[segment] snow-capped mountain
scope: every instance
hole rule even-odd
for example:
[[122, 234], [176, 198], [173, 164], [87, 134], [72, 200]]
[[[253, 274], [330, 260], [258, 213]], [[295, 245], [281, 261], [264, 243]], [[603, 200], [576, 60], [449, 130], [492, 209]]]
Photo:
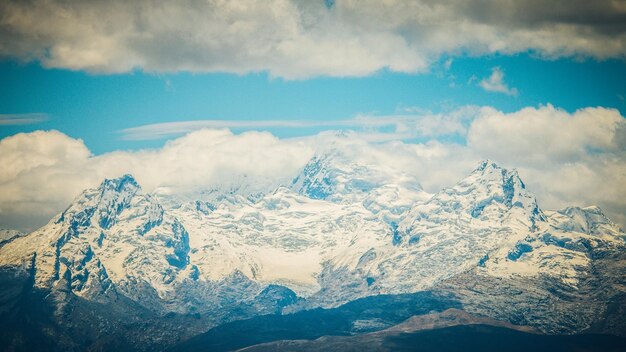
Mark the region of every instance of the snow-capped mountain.
[[140, 187], [129, 174], [117, 179], [106, 180], [96, 189], [86, 190], [63, 212], [47, 225], [18, 241], [12, 241], [2, 254], [3, 264], [17, 264], [26, 260], [31, 261], [35, 271], [34, 286], [40, 289], [52, 289], [62, 280], [67, 280], [73, 293], [86, 299], [95, 299], [106, 294], [113, 285], [130, 299], [139, 299], [142, 293], [136, 285], [146, 285], [163, 297], [172, 289], [169, 284], [180, 276], [191, 275], [193, 270], [188, 266], [189, 239], [187, 232], [177, 219], [168, 215], [153, 196], [142, 193]]
[[[408, 212], [398, 227], [396, 242], [402, 250], [389, 251], [389, 255], [399, 258], [402, 262], [390, 261], [389, 268], [398, 265], [415, 269], [400, 271], [400, 277], [392, 281], [416, 285], [415, 289], [423, 289], [441, 280], [481, 264], [490, 253], [501, 248], [510, 248], [537, 229], [539, 223], [545, 221], [545, 217], [539, 208], [536, 199], [526, 188], [516, 171], [508, 171], [489, 161], [484, 161], [467, 177], [452, 187], [442, 190], [425, 202], [417, 204]], [[428, 265], [422, 265], [427, 257]]]
[[[70, 297], [110, 305], [122, 305], [157, 316], [198, 314], [202, 317], [187, 328], [181, 324], [168, 333], [180, 338], [238, 318], [277, 312], [287, 313], [310, 308], [336, 306], [363, 297], [384, 294], [392, 295], [439, 289], [457, 296], [469, 311], [554, 332], [578, 332], [595, 325], [605, 317], [611, 303], [626, 295], [626, 284], [622, 274], [625, 265], [626, 235], [596, 207], [544, 211], [515, 170], [508, 170], [491, 161], [484, 161], [462, 181], [431, 196], [423, 191], [415, 178], [351, 160], [339, 151], [316, 155], [289, 184], [253, 195], [229, 188], [228, 194], [218, 194], [219, 187], [192, 201], [145, 193], [131, 175], [105, 181], [97, 188], [84, 191], [68, 208], [42, 228], [25, 236], [14, 237], [0, 248], [0, 267], [18, 272], [32, 282], [33, 290], [65, 293], [52, 304], [72, 305]], [[563, 313], [550, 315], [547, 309], [530, 310], [527, 301]], [[574, 313], [568, 310], [587, 299], [592, 303]], [[519, 306], [508, 304], [512, 294], [521, 302]], [[618, 318], [611, 329], [622, 329], [625, 325]], [[170, 335], [164, 333], [158, 340], [172, 343]]]

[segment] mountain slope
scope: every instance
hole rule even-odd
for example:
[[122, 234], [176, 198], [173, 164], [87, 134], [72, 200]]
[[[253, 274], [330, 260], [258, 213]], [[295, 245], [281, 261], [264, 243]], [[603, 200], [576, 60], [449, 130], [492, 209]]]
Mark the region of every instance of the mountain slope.
[[266, 315], [233, 322], [219, 326], [179, 344], [172, 350], [179, 351], [229, 351], [251, 345], [270, 341], [292, 339], [314, 339], [327, 335], [344, 335], [361, 334], [388, 328], [404, 321], [408, 318], [415, 315], [421, 315], [431, 312], [439, 312], [452, 308], [460, 308], [459, 304], [452, 297], [429, 292], [418, 292], [418, 293], [398, 295], [380, 295], [358, 299], [335, 308], [325, 309], [313, 309], [286, 315]]
[[[519, 324], [530, 324], [547, 333], [568, 333], [586, 331], [626, 335], [626, 325], [623, 318], [618, 317], [625, 310], [626, 282], [623, 273], [626, 268], [626, 255], [623, 232], [603, 216], [597, 207], [583, 208], [570, 208], [554, 212], [546, 212], [546, 222], [542, 223], [538, 230], [521, 239], [512, 246], [504, 246], [489, 254], [478, 266], [438, 284], [436, 288], [457, 293], [468, 311], [503, 319]], [[574, 228], [582, 231], [569, 231]]]
[[312, 341], [304, 340], [296, 340], [280, 341], [252, 346], [237, 351], [255, 352], [304, 351], [414, 351], [418, 350], [427, 352], [456, 351], [482, 352], [487, 351], [514, 351], [525, 352], [530, 350], [551, 352], [558, 351], [566, 352], [571, 351], [621, 351], [626, 340], [619, 337], [608, 335], [585, 334], [581, 335], [543, 335], [533, 334], [497, 326], [470, 324], [400, 333], [388, 332], [345, 337], [341, 336], [326, 336]]
[[11, 230], [1, 229], [0, 232], [0, 246], [2, 246], [5, 244], [10, 242], [19, 237], [24, 235], [25, 234], [21, 232], [16, 230]]

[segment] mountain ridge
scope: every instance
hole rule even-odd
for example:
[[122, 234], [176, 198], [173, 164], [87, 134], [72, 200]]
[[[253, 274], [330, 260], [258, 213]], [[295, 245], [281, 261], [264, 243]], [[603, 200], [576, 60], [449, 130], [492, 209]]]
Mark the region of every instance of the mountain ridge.
[[[144, 192], [131, 174], [104, 180], [98, 188], [85, 190], [68, 208], [43, 227], [27, 235], [16, 238], [0, 247], [0, 267], [23, 272], [38, 290], [63, 293], [52, 305], [71, 306], [71, 296], [91, 302], [110, 303], [123, 299], [138, 309], [160, 316], [201, 316], [202, 320], [174, 332], [182, 337], [235, 319], [267, 313], [288, 314], [308, 309], [331, 308], [368, 296], [404, 294], [435, 289], [457, 296], [467, 312], [534, 327], [549, 333], [573, 333], [588, 329], [610, 313], [608, 305], [626, 292], [623, 276], [626, 235], [596, 207], [570, 207], [557, 211], [542, 210], [515, 170], [508, 170], [489, 160], [482, 161], [465, 179], [427, 198], [418, 183], [407, 196], [406, 176], [400, 175], [385, 184], [385, 174], [357, 164], [339, 165], [345, 156], [330, 155], [330, 165], [342, 171], [332, 171], [315, 156], [309, 164], [321, 167], [306, 169], [290, 184], [253, 197], [231, 193], [205, 200], [179, 202]], [[608, 330], [621, 335], [625, 326], [617, 317]], [[509, 306], [505, 297], [519, 297], [519, 308]], [[548, 307], [558, 307], [558, 314], [550, 317]], [[323, 185], [323, 193], [308, 194]], [[537, 312], [532, 311], [532, 304], [539, 304]], [[301, 177], [313, 180], [305, 185]]]

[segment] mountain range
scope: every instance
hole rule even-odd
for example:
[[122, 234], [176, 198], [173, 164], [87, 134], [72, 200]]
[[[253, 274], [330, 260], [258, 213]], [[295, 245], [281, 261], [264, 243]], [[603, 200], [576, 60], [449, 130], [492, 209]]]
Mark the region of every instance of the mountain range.
[[[246, 186], [202, 192], [195, 199], [145, 192], [131, 174], [103, 181], [98, 188], [85, 190], [66, 209], [41, 228], [28, 234], [0, 232], [0, 342], [8, 350], [229, 350], [280, 340], [315, 339], [329, 335], [379, 336], [412, 324], [423, 326], [427, 315], [462, 317], [462, 321], [537, 335], [565, 335], [591, 333], [626, 337], [626, 234], [596, 206], [544, 210], [515, 170], [506, 169], [491, 160], [482, 161], [465, 179], [434, 194], [426, 193], [414, 177], [352, 160], [338, 150], [315, 155], [290, 182], [264, 192], [249, 192]], [[225, 343], [233, 339], [246, 325], [251, 337], [247, 345]], [[268, 321], [279, 329], [261, 334]], [[285, 342], [286, 350], [306, 347]]]

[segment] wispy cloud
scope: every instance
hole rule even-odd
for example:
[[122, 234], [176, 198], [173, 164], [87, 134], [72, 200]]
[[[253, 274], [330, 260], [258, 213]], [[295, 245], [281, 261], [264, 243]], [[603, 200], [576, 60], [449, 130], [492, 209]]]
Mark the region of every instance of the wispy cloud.
[[490, 76], [484, 79], [479, 82], [479, 86], [486, 90], [486, 91], [502, 93], [512, 96], [517, 96], [519, 92], [516, 88], [509, 87], [504, 80], [505, 76], [504, 71], [499, 67], [494, 67]]
[[201, 129], [270, 130], [277, 128], [298, 129], [313, 129], [312, 133], [327, 130], [352, 130], [376, 137], [377, 140], [399, 140], [420, 137], [435, 137], [445, 135], [465, 135], [469, 122], [477, 115], [478, 107], [467, 107], [450, 114], [434, 114], [425, 110], [407, 110], [405, 114], [389, 115], [361, 115], [348, 119], [326, 121], [314, 120], [204, 120], [180, 121], [150, 124], [119, 130], [118, 132], [123, 140], [155, 140], [176, 137]]
[[45, 121], [49, 118], [47, 114], [41, 113], [29, 113], [25, 114], [0, 114], [0, 126], [17, 125], [25, 125], [39, 123]]
[[319, 121], [291, 120], [194, 120], [190, 121], [181, 121], [151, 124], [128, 128], [118, 131], [124, 140], [151, 140], [168, 138], [182, 135], [194, 131], [202, 129], [260, 129], [283, 128], [338, 128], [354, 126], [353, 120]]

